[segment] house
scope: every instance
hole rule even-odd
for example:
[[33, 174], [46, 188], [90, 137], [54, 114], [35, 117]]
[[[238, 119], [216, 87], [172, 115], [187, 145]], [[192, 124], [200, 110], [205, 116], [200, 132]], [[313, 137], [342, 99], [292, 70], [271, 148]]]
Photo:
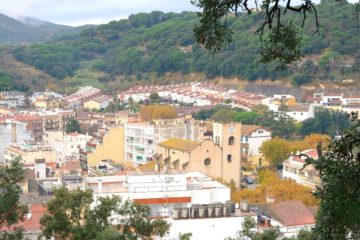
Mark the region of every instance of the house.
[[87, 109], [92, 110], [96, 110], [105, 109], [109, 104], [109, 103], [113, 101], [113, 99], [111, 96], [105, 95], [100, 95], [102, 96], [98, 96], [89, 100], [84, 103], [84, 108]]
[[297, 235], [300, 230], [311, 230], [315, 225], [315, 219], [314, 214], [311, 209], [310, 209], [301, 202], [299, 201], [285, 201], [283, 202], [271, 203], [263, 205], [258, 205], [258, 229], [263, 230], [269, 227], [279, 227], [280, 232], [282, 233], [284, 237], [292, 237]]
[[271, 136], [272, 132], [268, 129], [261, 126], [253, 125], [247, 125], [243, 124], [241, 127], [241, 152], [242, 164], [245, 165], [247, 164], [256, 166], [257, 167], [268, 166], [269, 162], [265, 162], [265, 159], [260, 152], [260, 148], [262, 144], [266, 141], [271, 140]]
[[291, 155], [288, 159], [284, 161], [283, 165], [283, 169], [282, 176], [284, 178], [291, 179], [302, 185], [313, 188], [314, 189], [320, 182], [319, 174], [312, 165], [309, 165], [304, 168], [305, 161], [306, 159], [305, 155], [314, 159], [318, 159], [318, 154], [316, 149], [309, 149], [297, 154]]
[[285, 111], [287, 116], [288, 116], [294, 119], [295, 121], [300, 122], [301, 122], [310, 118], [312, 118], [316, 115], [315, 114], [314, 106], [312, 105], [303, 104], [301, 105], [286, 106]]
[[29, 212], [25, 216], [23, 220], [16, 224], [11, 226], [10, 227], [5, 225], [0, 228], [0, 232], [3, 231], [13, 232], [16, 228], [23, 228], [24, 239], [35, 240], [39, 239], [38, 237], [41, 235], [42, 231], [41, 232], [41, 227], [40, 220], [45, 213], [46, 212], [46, 208], [41, 204], [32, 204], [29, 208]]

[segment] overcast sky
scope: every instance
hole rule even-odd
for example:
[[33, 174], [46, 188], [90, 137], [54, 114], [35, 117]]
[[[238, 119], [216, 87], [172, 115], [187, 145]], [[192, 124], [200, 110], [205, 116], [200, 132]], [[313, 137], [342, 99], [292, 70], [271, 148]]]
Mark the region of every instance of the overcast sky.
[[150, 12], [156, 10], [167, 12], [196, 11], [195, 7], [191, 5], [190, 0], [0, 0], [0, 12], [11, 17], [16, 18], [22, 16], [28, 16], [37, 18], [55, 23], [75, 26], [87, 24], [97, 24], [106, 23], [112, 20], [117, 20], [123, 18], [127, 18], [130, 14], [142, 12]]

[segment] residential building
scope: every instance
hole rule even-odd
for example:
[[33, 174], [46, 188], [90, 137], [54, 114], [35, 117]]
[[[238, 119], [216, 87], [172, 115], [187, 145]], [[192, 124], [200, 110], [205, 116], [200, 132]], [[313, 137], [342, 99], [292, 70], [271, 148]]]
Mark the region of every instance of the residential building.
[[260, 148], [262, 144], [266, 141], [270, 140], [272, 132], [268, 129], [261, 126], [251, 125], [244, 125], [244, 123], [241, 127], [241, 155], [242, 165], [251, 165], [256, 167], [260, 167], [267, 166], [269, 163], [265, 161], [265, 159], [260, 152]]
[[25, 104], [25, 93], [16, 91], [3, 91], [1, 92], [0, 93], [0, 105], [5, 105], [11, 108], [23, 107]]
[[41, 228], [40, 220], [44, 215], [46, 211], [46, 208], [42, 205], [44, 204], [31, 204], [29, 207], [29, 212], [25, 215], [23, 220], [21, 220], [16, 224], [11, 226], [3, 225], [0, 229], [0, 231], [3, 231], [12, 232], [19, 228], [23, 229], [23, 239], [34, 240], [38, 240], [42, 233]]
[[59, 139], [59, 138], [55, 140], [56, 161], [59, 163], [62, 163], [71, 159], [79, 159], [79, 153], [80, 149], [85, 149], [87, 142], [91, 140], [92, 136], [76, 133], [69, 133], [65, 135], [64, 136], [64, 137]]
[[105, 109], [109, 104], [109, 103], [113, 101], [113, 97], [106, 95], [100, 95], [102, 96], [98, 96], [89, 100], [84, 103], [84, 108], [87, 109], [92, 110], [96, 110]]
[[295, 181], [299, 184], [310, 187], [314, 189], [320, 183], [320, 179], [319, 175], [313, 165], [309, 165], [304, 168], [305, 161], [306, 159], [305, 155], [314, 159], [318, 159], [318, 154], [316, 149], [309, 149], [293, 155], [292, 155], [286, 160], [284, 161], [283, 166], [282, 177], [284, 178], [291, 179]]
[[199, 137], [199, 126], [194, 120], [185, 118], [179, 119], [170, 119], [156, 120], [150, 123], [125, 123], [125, 160], [131, 162], [136, 165], [143, 164], [153, 160], [153, 157], [157, 144], [169, 138], [178, 138], [192, 140], [197, 140]]
[[0, 164], [4, 162], [4, 153], [6, 148], [10, 146], [10, 145], [18, 142], [22, 142], [26, 140], [31, 140], [31, 133], [27, 128], [27, 127], [26, 123], [20, 122], [15, 121], [10, 119], [11, 120], [4, 120], [4, 121], [0, 123]]
[[182, 139], [170, 139], [159, 143], [156, 152], [155, 159], [169, 169], [177, 169], [189, 171], [198, 171], [215, 178], [221, 178], [225, 181], [230, 183], [232, 180], [236, 186], [240, 186], [241, 170], [240, 172], [241, 163], [240, 154], [241, 144], [240, 140], [241, 132], [241, 124], [237, 123], [213, 123], [213, 136], [200, 142], [196, 142]]
[[69, 108], [76, 109], [82, 107], [84, 102], [85, 102], [97, 96], [100, 96], [102, 93], [103, 92], [99, 89], [90, 86], [86, 86], [84, 87], [80, 87], [78, 91], [77, 92], [66, 97], [64, 98], [65, 102]]
[[128, 172], [118, 176], [86, 177], [84, 183], [85, 187], [93, 190], [95, 199], [102, 197], [118, 195], [124, 200], [128, 199], [140, 204], [148, 205], [151, 209], [152, 216], [158, 216], [167, 217], [171, 216], [175, 207], [190, 207], [191, 205], [200, 204], [227, 203], [230, 199], [230, 188], [198, 172], [189, 172], [185, 173], [181, 172], [155, 172], [151, 173], [133, 172]]
[[46, 164], [52, 164], [52, 167], [56, 161], [56, 154], [54, 150], [50, 146], [38, 144], [31, 142], [24, 142], [19, 144], [12, 144], [5, 149], [4, 158], [5, 164], [11, 161], [17, 157], [21, 157], [25, 168], [30, 168], [34, 169], [35, 165], [38, 160], [44, 160]]
[[86, 153], [86, 161], [88, 166], [92, 168], [106, 160], [106, 161], [110, 161], [115, 163], [122, 164], [125, 162], [124, 159], [125, 155], [124, 151], [125, 147], [124, 138], [125, 140], [124, 132], [124, 128], [122, 127], [113, 128], [109, 128], [108, 132], [105, 134], [101, 143], [95, 146], [95, 149]]
[[314, 214], [311, 209], [306, 206], [300, 201], [286, 201], [284, 202], [279, 202], [266, 204], [262, 205], [258, 205], [258, 230], [262, 231], [270, 227], [278, 227], [283, 236], [289, 238], [297, 236], [300, 230], [306, 230], [310, 231], [315, 225], [315, 219]]
[[315, 114], [314, 106], [312, 105], [303, 104], [301, 105], [286, 106], [285, 111], [287, 115], [288, 116], [294, 119], [295, 121], [300, 122], [301, 122], [310, 118], [312, 118], [316, 115]]

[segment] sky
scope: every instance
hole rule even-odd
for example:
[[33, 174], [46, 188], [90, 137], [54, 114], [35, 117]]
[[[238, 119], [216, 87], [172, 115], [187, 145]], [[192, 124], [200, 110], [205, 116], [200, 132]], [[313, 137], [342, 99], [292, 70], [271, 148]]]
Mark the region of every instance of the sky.
[[0, 0], [0, 13], [16, 18], [25, 16], [30, 17], [34, 17], [43, 20], [59, 24], [77, 26], [87, 24], [99, 24], [106, 23], [112, 20], [117, 20], [125, 18], [132, 14], [142, 12], [149, 12], [157, 10], [168, 12], [196, 11], [195, 7], [191, 5], [190, 0]]

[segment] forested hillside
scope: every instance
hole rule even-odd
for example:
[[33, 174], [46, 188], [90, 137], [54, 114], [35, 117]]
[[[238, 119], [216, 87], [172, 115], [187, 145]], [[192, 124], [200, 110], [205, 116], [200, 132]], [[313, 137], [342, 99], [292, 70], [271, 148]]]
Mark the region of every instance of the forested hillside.
[[20, 20], [16, 20], [0, 13], [0, 44], [19, 44], [36, 42], [47, 41], [52, 40], [65, 34], [74, 33], [79, 33], [83, 29], [82, 27], [78, 28], [56, 24], [44, 21], [34, 18], [24, 17]]
[[[262, 19], [261, 12], [250, 15], [245, 14], [228, 19], [235, 32], [232, 43], [219, 53], [213, 56], [202, 47], [196, 43], [193, 37], [193, 27], [197, 20], [196, 13], [184, 12], [179, 14], [171, 13], [153, 12], [149, 14], [142, 13], [130, 16], [127, 20], [114, 21], [104, 25], [84, 30], [79, 34], [65, 35], [55, 41], [27, 46], [20, 46], [13, 49], [12, 53], [16, 60], [29, 64], [55, 78], [51, 85], [58, 86], [66, 84], [69, 88], [85, 84], [91, 84], [98, 87], [115, 89], [137, 83], [144, 83], [151, 78], [152, 83], [156, 83], [156, 79], [162, 79], [171, 73], [183, 75], [191, 73], [198, 73], [209, 78], [220, 76], [225, 77], [236, 77], [249, 80], [287, 78], [295, 85], [299, 85], [313, 81], [337, 81], [347, 79], [359, 80], [360, 66], [360, 35], [357, 30], [358, 23], [354, 16], [354, 5], [343, 2], [327, 1], [317, 6], [321, 26], [319, 34], [314, 33], [314, 22], [310, 15], [304, 29], [299, 29], [302, 35], [302, 43], [304, 55], [304, 59], [286, 70], [278, 70], [275, 63], [267, 65], [260, 63], [258, 54], [260, 45], [259, 36], [254, 34]], [[301, 26], [301, 16], [286, 16], [292, 19], [295, 25]]]

